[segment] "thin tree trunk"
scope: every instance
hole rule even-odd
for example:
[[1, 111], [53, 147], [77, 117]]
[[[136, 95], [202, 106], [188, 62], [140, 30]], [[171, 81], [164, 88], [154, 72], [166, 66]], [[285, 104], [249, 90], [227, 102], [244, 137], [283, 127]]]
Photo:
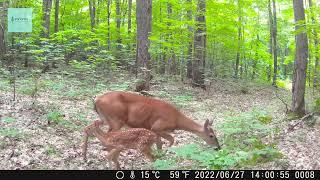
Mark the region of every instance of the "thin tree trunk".
[[236, 57], [235, 68], [235, 78], [238, 78], [239, 71], [240, 61], [240, 57], [241, 53], [240, 55], [241, 47], [241, 25], [242, 21], [241, 12], [241, 4], [240, 0], [238, 0], [238, 44]]
[[203, 88], [205, 88], [204, 83], [204, 77], [205, 63], [206, 43], [206, 21], [205, 17], [206, 7], [206, 1], [204, 0], [198, 0], [197, 10], [196, 23], [196, 29], [194, 41], [194, 49], [195, 47], [194, 53], [195, 51], [193, 66], [193, 85], [195, 86], [199, 86]]
[[240, 27], [241, 20], [241, 16], [239, 16], [238, 19], [239, 26], [238, 29], [238, 47], [236, 56], [235, 71], [235, 78], [238, 78], [238, 74], [240, 62], [240, 57], [241, 41], [241, 25]]
[[[121, 30], [120, 32], [121, 24], [121, 19], [120, 4], [120, 0], [116, 0], [116, 23], [117, 41], [116, 39], [117, 45], [117, 51], [116, 56], [117, 60], [120, 60], [121, 42], [121, 34], [120, 36]], [[123, 65], [123, 62], [120, 64]]]
[[[193, 44], [192, 46], [193, 41], [191, 37], [189, 41], [188, 52], [187, 69], [187, 78], [192, 78], [192, 62], [193, 58], [192, 54], [192, 50]], [[187, 11], [188, 19], [190, 22], [192, 19], [192, 9], [190, 9]], [[192, 34], [193, 34], [193, 31], [192, 26], [188, 26], [189, 33]], [[192, 0], [187, 0], [188, 4], [192, 5]]]
[[[163, 51], [162, 41], [163, 43], [164, 36], [162, 32], [160, 32], [160, 40], [161, 38], [160, 47], [160, 51], [161, 49], [160, 56], [161, 54], [160, 61], [160, 66], [159, 73], [161, 74], [165, 74], [166, 62], [166, 53], [165, 55], [166, 51], [164, 49]], [[160, 1], [160, 23], [162, 23], [163, 22], [162, 17], [163, 17], [162, 14], [162, 5]]]
[[150, 42], [149, 38], [148, 38], [151, 32], [152, 16], [152, 0], [137, 0], [136, 3], [136, 10], [137, 32], [137, 53], [136, 60], [137, 64], [136, 67], [141, 67], [138, 71], [145, 75], [144, 76], [143, 79], [147, 80], [146, 81], [145, 86], [148, 91], [150, 84], [150, 75], [151, 63], [150, 61], [151, 59], [149, 51], [148, 51], [150, 47]]
[[259, 44], [260, 38], [259, 40], [259, 36], [258, 34], [256, 35], [257, 39], [256, 48], [255, 55], [255, 59], [253, 61], [253, 65], [252, 69], [253, 69], [252, 76], [251, 80], [252, 79], [253, 81], [256, 75], [256, 73], [257, 63], [259, 59], [257, 58], [259, 58], [258, 53], [258, 51], [257, 51], [259, 48]]
[[[170, 47], [169, 50], [169, 61], [168, 59], [169, 65], [169, 70], [170, 74], [171, 74], [175, 75], [176, 73], [176, 60], [174, 52], [172, 47]], [[169, 2], [167, 2], [167, 19], [171, 19], [172, 13], [172, 4]], [[173, 46], [172, 35], [171, 31], [168, 35], [168, 39], [170, 40], [171, 44], [171, 46]], [[167, 23], [168, 29], [170, 29], [171, 23], [169, 22]]]
[[[319, 42], [317, 32], [313, 27], [312, 31], [312, 35], [313, 35], [315, 51], [314, 56], [315, 54], [314, 70], [313, 87], [316, 88], [318, 87], [318, 76], [319, 60]], [[317, 24], [315, 17], [314, 11], [313, 8], [313, 4], [312, 0], [309, 0], [309, 6], [311, 10], [311, 16], [312, 24]]]
[[54, 31], [56, 34], [59, 30], [59, 8], [60, 0], [55, 0], [55, 22]]
[[42, 33], [43, 37], [48, 38], [49, 38], [50, 34], [50, 16], [52, 5], [52, 0], [43, 0], [43, 31]]
[[4, 54], [6, 54], [6, 43], [5, 39], [6, 27], [6, 22], [5, 24], [6, 20], [5, 21], [6, 17], [6, 12], [5, 14], [7, 8], [6, 4], [8, 3], [5, 1], [4, 2], [0, 2], [0, 6], [2, 9], [0, 12], [0, 58], [2, 59]]
[[[271, 2], [272, 1], [268, 0], [268, 7], [269, 23], [269, 29], [270, 33], [269, 44], [269, 50], [270, 56], [272, 59], [273, 55], [273, 28], [272, 30], [273, 24], [272, 11], [271, 6]], [[271, 64], [269, 64], [267, 72], [268, 77], [268, 81], [270, 81], [271, 77], [271, 71], [272, 67]]]
[[111, 4], [111, 0], [107, 0], [107, 50], [110, 51], [111, 49], [110, 33], [110, 22], [111, 10], [111, 6], [110, 8]]
[[[291, 111], [296, 114], [300, 116], [304, 115], [305, 113], [305, 101], [304, 97], [305, 93], [306, 77], [307, 64], [308, 54], [308, 41], [306, 32], [299, 32], [301, 33], [297, 34], [295, 39], [296, 45], [296, 50], [294, 68], [293, 78], [292, 93], [292, 102]], [[302, 28], [305, 28], [305, 12], [304, 8], [303, 1], [299, 0], [293, 0], [294, 14], [296, 26], [295, 24], [295, 30], [298, 30]], [[297, 25], [298, 21], [299, 23], [304, 22], [304, 25]]]
[[101, 4], [101, 0], [99, 0], [97, 1], [96, 14], [96, 25], [99, 25], [100, 21], [100, 16], [101, 12], [100, 14], [101, 10], [100, 6]]
[[273, 80], [272, 85], [275, 86], [276, 86], [277, 76], [277, 67], [278, 69], [277, 62], [277, 22], [276, 11], [276, 7], [275, 0], [272, 0], [273, 8], [273, 14], [272, 31], [273, 47], [274, 66], [273, 76]]
[[132, 19], [131, 21], [132, 11], [132, 0], [128, 0], [128, 34], [132, 33], [131, 32], [131, 25], [132, 21], [131, 23]]
[[96, 13], [95, 0], [89, 0], [89, 11], [90, 15], [91, 29], [93, 30], [95, 26], [95, 15]]

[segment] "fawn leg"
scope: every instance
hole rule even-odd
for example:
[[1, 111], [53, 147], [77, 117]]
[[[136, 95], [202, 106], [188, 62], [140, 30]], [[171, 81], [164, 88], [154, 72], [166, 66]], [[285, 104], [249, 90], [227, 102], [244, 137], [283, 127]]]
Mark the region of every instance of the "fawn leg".
[[87, 159], [87, 149], [88, 139], [88, 135], [85, 131], [84, 134], [83, 143], [81, 144], [82, 148], [82, 151], [83, 159], [86, 163]]
[[88, 129], [90, 129], [97, 124], [100, 126], [104, 123], [103, 122], [102, 120], [95, 120], [95, 121], [84, 128], [84, 136], [82, 145], [81, 143], [82, 149], [82, 153], [84, 162], [85, 161], [87, 161], [87, 153], [88, 139], [89, 135], [92, 135], [90, 132], [90, 134], [87, 132], [91, 130]]
[[[110, 168], [115, 169], [120, 169], [120, 165], [118, 161], [118, 158], [120, 154], [121, 149], [113, 149], [108, 153], [107, 158], [108, 159]], [[112, 163], [110, 162], [114, 162], [116, 167], [117, 168], [112, 168]]]

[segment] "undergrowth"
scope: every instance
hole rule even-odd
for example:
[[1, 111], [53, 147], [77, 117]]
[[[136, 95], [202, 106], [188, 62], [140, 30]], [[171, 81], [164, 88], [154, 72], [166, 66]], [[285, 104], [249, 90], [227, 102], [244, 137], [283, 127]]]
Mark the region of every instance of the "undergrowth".
[[223, 133], [223, 136], [219, 138], [221, 144], [223, 144], [222, 149], [218, 151], [213, 150], [213, 149], [196, 144], [188, 144], [181, 147], [177, 147], [169, 148], [169, 151], [174, 152], [174, 159], [164, 159], [158, 160], [152, 165], [157, 169], [169, 169], [178, 166], [177, 162], [185, 160], [190, 160], [194, 162], [194, 169], [199, 168], [213, 169], [217, 170], [224, 169], [233, 169], [245, 168], [273, 160], [282, 156], [280, 152], [275, 148], [275, 144], [267, 144], [262, 141], [263, 138], [276, 132], [276, 129], [270, 128], [267, 124], [272, 121], [272, 117], [266, 111], [260, 110], [251, 110], [253, 111], [243, 113], [237, 116], [227, 116], [222, 123], [218, 124], [217, 129]]

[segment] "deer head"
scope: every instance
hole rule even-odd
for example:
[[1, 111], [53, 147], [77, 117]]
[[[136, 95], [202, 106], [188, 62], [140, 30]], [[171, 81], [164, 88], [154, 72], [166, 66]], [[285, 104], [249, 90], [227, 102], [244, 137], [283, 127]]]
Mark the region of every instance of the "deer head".
[[214, 132], [212, 128], [211, 127], [213, 122], [208, 120], [209, 119], [207, 119], [204, 124], [203, 128], [204, 128], [203, 130], [202, 137], [204, 141], [215, 149], [220, 149], [220, 147], [217, 137], [216, 137]]

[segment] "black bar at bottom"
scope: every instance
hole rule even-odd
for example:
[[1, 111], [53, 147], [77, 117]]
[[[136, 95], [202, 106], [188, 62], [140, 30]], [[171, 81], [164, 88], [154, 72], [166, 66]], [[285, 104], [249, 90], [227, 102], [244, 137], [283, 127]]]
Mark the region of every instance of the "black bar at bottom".
[[95, 180], [112, 180], [110, 179], [118, 180], [149, 179], [159, 179], [168, 180], [173, 179], [177, 180], [196, 179], [266, 179], [320, 179], [320, 170], [113, 170], [115, 171], [107, 170], [7, 170], [0, 170], [0, 179], [6, 180], [7, 179], [42, 179], [46, 180], [48, 179], [63, 180], [61, 179], [76, 180], [86, 179]]

